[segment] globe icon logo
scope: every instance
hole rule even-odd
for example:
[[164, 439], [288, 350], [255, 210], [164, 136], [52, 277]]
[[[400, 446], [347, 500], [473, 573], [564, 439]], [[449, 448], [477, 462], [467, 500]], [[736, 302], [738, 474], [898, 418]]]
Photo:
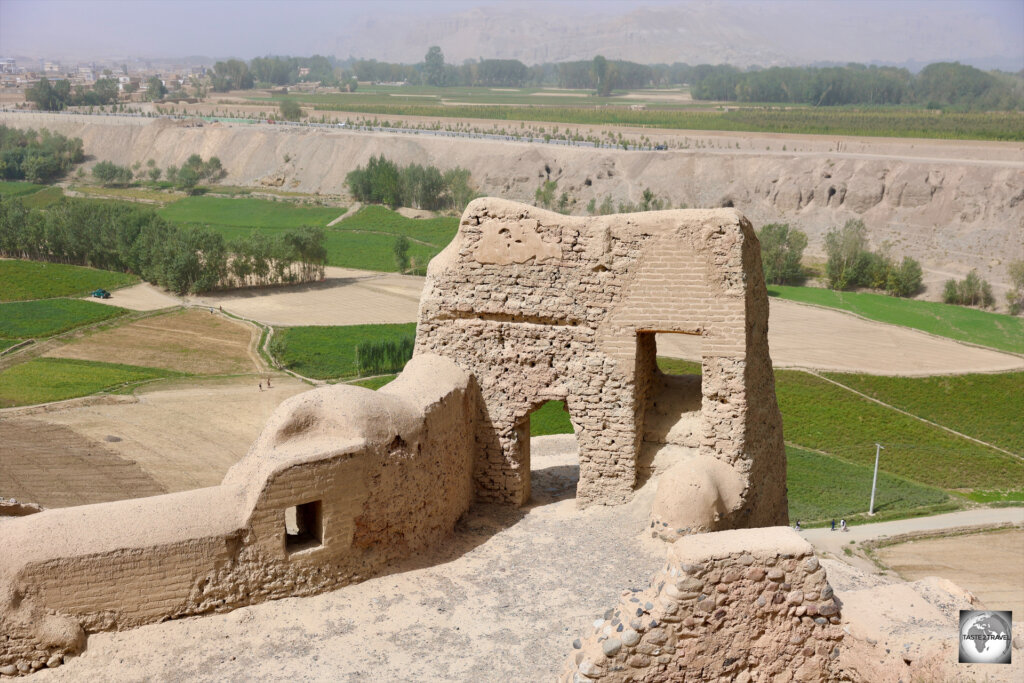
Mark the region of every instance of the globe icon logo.
[[1012, 635], [1011, 630], [1012, 621], [1010, 611], [968, 611], [961, 611], [959, 635], [959, 663], [1010, 663]]

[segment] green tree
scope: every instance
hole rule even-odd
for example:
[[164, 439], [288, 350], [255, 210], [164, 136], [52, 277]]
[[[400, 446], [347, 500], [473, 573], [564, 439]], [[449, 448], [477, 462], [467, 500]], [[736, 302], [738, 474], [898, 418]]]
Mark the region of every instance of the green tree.
[[891, 268], [888, 277], [886, 289], [890, 294], [901, 297], [911, 297], [921, 291], [923, 274], [921, 266], [914, 258], [904, 257], [900, 266]]
[[153, 182], [157, 182], [161, 178], [162, 171], [159, 167], [153, 167], [148, 169], [148, 174], [150, 178]]
[[801, 264], [802, 255], [808, 241], [806, 234], [799, 230], [790, 228], [789, 224], [769, 224], [764, 226], [758, 234], [761, 247], [761, 254], [765, 280], [769, 284], [797, 284], [803, 280], [803, 272]]
[[445, 67], [444, 56], [439, 46], [431, 46], [425, 56], [423, 69], [426, 83], [429, 85], [438, 86], [444, 85]]
[[557, 181], [546, 180], [542, 184], [535, 192], [535, 202], [540, 206], [547, 209], [551, 209], [555, 199], [555, 194], [557, 187]]
[[860, 284], [867, 267], [868, 242], [865, 223], [859, 219], [849, 219], [841, 230], [833, 229], [826, 234], [825, 241], [827, 257], [826, 271], [830, 288], [840, 290]]
[[403, 273], [409, 268], [409, 241], [406, 236], [402, 235], [395, 240], [393, 247], [393, 252], [397, 269], [399, 273]]
[[280, 101], [279, 108], [282, 118], [289, 121], [299, 121], [304, 115], [301, 107], [296, 101], [289, 99]]
[[598, 94], [604, 96], [610, 93], [609, 80], [609, 67], [607, 59], [600, 55], [596, 55], [593, 59], [591, 67], [591, 74], [594, 86]]
[[160, 78], [153, 76], [147, 82], [147, 88], [146, 95], [148, 99], [155, 101], [162, 99], [166, 95], [167, 90]]
[[34, 103], [38, 109], [48, 111], [55, 111], [63, 109], [67, 104], [67, 99], [61, 97], [59, 91], [53, 87], [47, 78], [42, 77], [37, 83], [25, 90], [25, 96], [26, 100]]
[[1009, 309], [1011, 315], [1016, 315], [1024, 311], [1024, 259], [1009, 263], [1008, 270], [1012, 287], [1007, 293], [1007, 298]]
[[960, 281], [953, 279], [947, 280], [944, 285], [943, 300], [947, 303], [969, 306], [991, 307], [995, 300], [989, 283], [978, 275], [977, 271], [972, 269], [964, 279]]

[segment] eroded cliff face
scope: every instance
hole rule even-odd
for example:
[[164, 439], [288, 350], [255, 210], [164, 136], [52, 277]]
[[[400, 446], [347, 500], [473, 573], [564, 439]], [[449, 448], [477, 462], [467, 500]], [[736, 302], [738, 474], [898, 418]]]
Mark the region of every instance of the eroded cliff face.
[[[252, 125], [208, 124], [200, 128], [166, 120], [0, 113], [0, 122], [19, 127], [45, 127], [82, 138], [88, 155], [122, 164], [153, 159], [159, 166], [180, 165], [189, 155], [218, 156], [229, 173], [224, 183], [276, 187], [304, 192], [343, 193], [345, 174], [379, 153], [403, 164], [412, 162], [470, 169], [481, 193], [532, 203], [536, 188], [546, 179], [558, 181], [558, 192], [570, 195], [572, 213], [584, 214], [589, 200], [638, 201], [646, 187], [676, 207], [736, 207], [758, 226], [771, 222], [788, 222], [809, 234], [809, 255], [822, 255], [824, 233], [852, 218], [864, 219], [874, 248], [888, 242], [893, 256], [913, 256], [924, 265], [928, 298], [939, 298], [942, 279], [964, 276], [973, 267], [993, 284], [1000, 301], [1007, 282], [1006, 263], [1024, 257], [1024, 144], [854, 138], [836, 140], [823, 136], [779, 136], [756, 134], [701, 134], [709, 141], [683, 150], [648, 152], [605, 150], [483, 140]], [[661, 136], [694, 143], [701, 137], [690, 132]]]

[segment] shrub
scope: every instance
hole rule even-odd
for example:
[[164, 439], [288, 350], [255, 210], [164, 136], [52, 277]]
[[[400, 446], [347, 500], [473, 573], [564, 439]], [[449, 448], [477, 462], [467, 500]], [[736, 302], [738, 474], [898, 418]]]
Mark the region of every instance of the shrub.
[[1007, 294], [1007, 298], [1010, 315], [1016, 315], [1024, 311], [1024, 259], [1019, 261], [1011, 262], [1008, 267], [1012, 288]]
[[945, 303], [969, 306], [979, 306], [985, 308], [992, 307], [995, 300], [989, 283], [978, 275], [976, 271], [972, 269], [964, 279], [959, 281], [952, 279], [947, 280], [944, 285], [943, 299]]
[[107, 161], [101, 161], [94, 166], [92, 170], [92, 174], [103, 186], [130, 184], [134, 178], [134, 174], [131, 168], [127, 166], [122, 167]]
[[807, 245], [807, 236], [802, 231], [790, 228], [789, 224], [769, 224], [764, 226], [758, 234], [761, 246], [761, 253], [765, 279], [768, 284], [792, 284], [803, 280], [803, 273], [801, 265], [802, 254]]

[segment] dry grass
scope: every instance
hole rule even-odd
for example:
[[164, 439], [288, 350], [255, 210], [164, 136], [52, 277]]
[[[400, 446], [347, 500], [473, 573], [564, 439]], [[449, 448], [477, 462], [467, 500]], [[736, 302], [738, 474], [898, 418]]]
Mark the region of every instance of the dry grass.
[[190, 374], [209, 375], [255, 373], [262, 369], [250, 348], [254, 330], [245, 325], [205, 310], [191, 309], [148, 318], [123, 326], [87, 335], [48, 354], [53, 357], [123, 363], [136, 366], [162, 368]]

